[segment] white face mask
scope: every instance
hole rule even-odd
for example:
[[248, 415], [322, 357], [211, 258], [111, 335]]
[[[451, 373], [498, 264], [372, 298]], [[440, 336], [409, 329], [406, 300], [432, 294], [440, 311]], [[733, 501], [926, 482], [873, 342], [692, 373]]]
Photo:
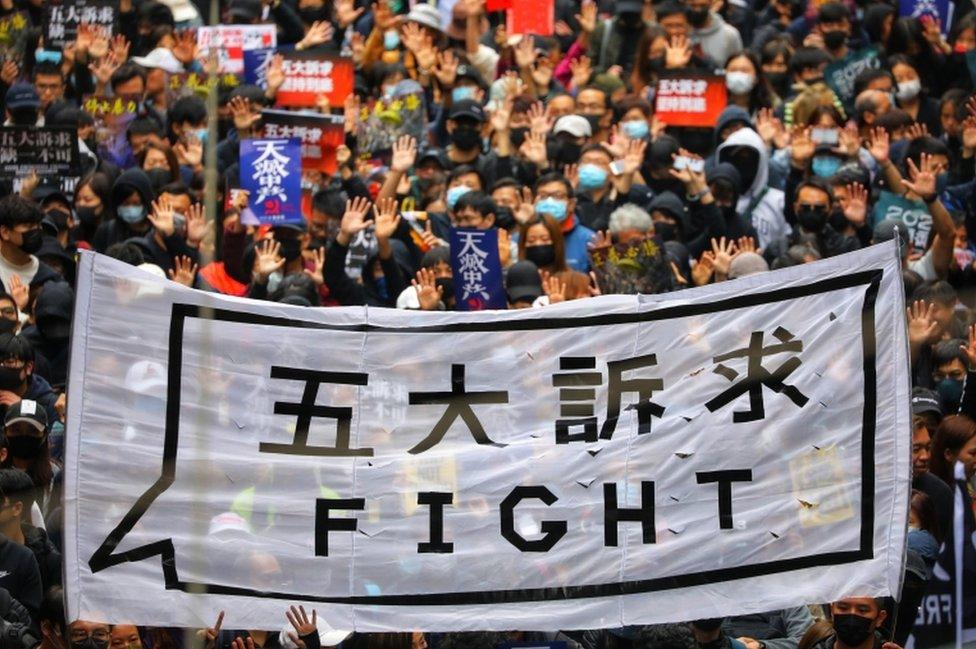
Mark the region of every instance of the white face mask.
[[900, 101], [909, 101], [918, 97], [921, 91], [920, 79], [913, 79], [913, 80], [902, 82], [897, 84], [896, 98]]
[[743, 72], [731, 71], [726, 73], [725, 77], [726, 81], [726, 86], [731, 93], [740, 95], [748, 93], [754, 88], [756, 81], [755, 76], [749, 73]]

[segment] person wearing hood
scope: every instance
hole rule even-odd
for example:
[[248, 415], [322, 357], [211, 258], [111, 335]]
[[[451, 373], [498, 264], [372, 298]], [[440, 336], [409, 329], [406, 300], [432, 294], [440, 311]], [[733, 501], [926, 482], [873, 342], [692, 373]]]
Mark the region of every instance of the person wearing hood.
[[[752, 120], [748, 110], [735, 104], [731, 104], [725, 107], [718, 116], [714, 130], [716, 147], [724, 141], [736, 131], [743, 128], [752, 128]], [[706, 170], [710, 170], [714, 167], [718, 160], [718, 150], [716, 149], [706, 162]]]
[[648, 188], [656, 195], [665, 191], [669, 191], [680, 196], [684, 189], [683, 184], [671, 172], [675, 159], [681, 147], [677, 139], [669, 135], [663, 135], [654, 139], [647, 149], [643, 164], [640, 170]]
[[725, 22], [719, 14], [711, 10], [712, 3], [708, 0], [686, 0], [686, 11], [689, 23], [692, 27], [691, 40], [694, 45], [699, 46], [704, 54], [718, 65], [723, 67], [730, 58], [743, 50], [742, 40], [738, 30]]
[[68, 361], [68, 346], [74, 295], [70, 286], [65, 282], [49, 282], [41, 289], [34, 306], [34, 324], [25, 327], [22, 334], [31, 344], [35, 351], [35, 372], [56, 387], [65, 386]]
[[684, 241], [685, 236], [689, 229], [688, 216], [685, 205], [679, 197], [670, 191], [666, 191], [654, 197], [648, 207], [648, 211], [651, 215], [654, 226], [654, 233], [662, 242], [677, 241]]
[[[43, 232], [41, 226], [43, 214], [36, 204], [17, 195], [10, 195], [0, 199], [0, 281], [3, 291], [17, 297], [14, 292], [18, 284], [29, 287], [32, 291], [46, 282], [58, 279], [57, 273], [36, 256], [43, 243]], [[17, 302], [21, 310], [27, 307], [28, 299]]]
[[39, 567], [41, 584], [44, 591], [52, 586], [60, 585], [62, 580], [61, 555], [46, 534], [45, 530], [32, 524], [32, 510], [34, 503], [34, 485], [30, 477], [23, 470], [15, 468], [5, 468], [0, 471], [0, 533], [12, 542], [26, 547], [32, 551]]
[[771, 242], [784, 238], [792, 232], [784, 216], [785, 197], [782, 191], [768, 186], [769, 155], [762, 138], [751, 128], [741, 128], [730, 135], [717, 149], [718, 161], [732, 163], [740, 173], [743, 190], [736, 203], [736, 211], [747, 218], [757, 232], [759, 248], [766, 249]]
[[97, 252], [104, 253], [109, 246], [146, 234], [150, 229], [151, 223], [148, 219], [155, 197], [149, 177], [141, 169], [131, 168], [122, 173], [115, 182], [111, 194], [111, 200], [114, 218], [103, 219], [93, 238], [92, 245]]

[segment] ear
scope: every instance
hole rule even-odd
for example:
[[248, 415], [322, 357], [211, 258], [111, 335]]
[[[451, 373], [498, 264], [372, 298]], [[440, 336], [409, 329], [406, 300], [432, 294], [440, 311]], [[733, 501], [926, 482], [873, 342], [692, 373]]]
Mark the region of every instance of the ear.
[[496, 218], [494, 214], [488, 214], [484, 216], [484, 220], [488, 221], [489, 227], [490, 227], [494, 226], [496, 222]]
[[947, 447], [944, 451], [944, 459], [951, 465], [955, 463], [956, 457], [956, 453], [952, 452]]
[[445, 126], [446, 132], [450, 134], [451, 132], [452, 134], [456, 126], [456, 122], [453, 120], [447, 120]]
[[23, 502], [17, 501], [11, 508], [15, 516], [19, 518], [23, 515]]
[[877, 621], [877, 626], [880, 627], [883, 623], [887, 617], [887, 611], [883, 607], [879, 612], [879, 613], [876, 619]]

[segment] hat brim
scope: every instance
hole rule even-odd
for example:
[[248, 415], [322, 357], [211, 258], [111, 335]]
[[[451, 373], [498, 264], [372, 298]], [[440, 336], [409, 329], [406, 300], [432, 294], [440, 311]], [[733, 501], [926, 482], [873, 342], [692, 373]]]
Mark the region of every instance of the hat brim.
[[40, 432], [45, 432], [46, 426], [39, 421], [29, 416], [23, 415], [19, 415], [8, 419], [4, 422], [4, 427], [8, 427], [16, 423], [24, 422], [29, 424], [36, 430]]
[[524, 301], [534, 301], [542, 296], [542, 291], [534, 287], [515, 287], [508, 292], [509, 301], [513, 303]]

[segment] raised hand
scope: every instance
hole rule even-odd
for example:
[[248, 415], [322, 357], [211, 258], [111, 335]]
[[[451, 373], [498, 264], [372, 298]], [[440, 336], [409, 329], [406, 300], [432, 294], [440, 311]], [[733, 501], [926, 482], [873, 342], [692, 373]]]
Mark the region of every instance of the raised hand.
[[194, 169], [198, 169], [202, 166], [204, 151], [202, 143], [195, 137], [185, 143], [180, 141], [173, 147], [173, 151], [181, 165], [189, 166]]
[[536, 102], [529, 107], [527, 114], [530, 122], [530, 131], [533, 133], [548, 134], [551, 130], [555, 122], [549, 110], [544, 106], [542, 102]]
[[683, 35], [672, 36], [666, 46], [665, 55], [665, 67], [668, 69], [678, 69], [686, 67], [692, 58], [692, 48], [687, 36]]
[[[274, 96], [284, 83], [287, 77], [284, 72], [283, 57], [281, 54], [274, 54], [268, 63], [266, 72], [267, 92], [269, 96]], [[355, 93], [350, 93], [351, 97]]]
[[417, 143], [415, 139], [408, 135], [401, 135], [393, 144], [392, 150], [391, 167], [392, 170], [399, 173], [407, 173], [412, 169], [416, 161], [417, 155]]
[[374, 216], [374, 231], [378, 240], [383, 241], [387, 241], [393, 236], [400, 224], [401, 218], [398, 212], [396, 198], [381, 199], [373, 206]]
[[148, 218], [155, 229], [163, 238], [171, 236], [175, 232], [174, 209], [170, 201], [166, 199], [160, 199], [152, 202], [152, 209], [149, 214]]
[[435, 276], [432, 270], [425, 268], [421, 268], [416, 274], [416, 278], [411, 283], [415, 290], [417, 295], [421, 310], [431, 311], [438, 310], [443, 298], [443, 287], [437, 286]]
[[815, 154], [816, 146], [812, 138], [810, 127], [795, 127], [792, 134], [791, 143], [791, 158], [792, 164], [796, 167], [806, 167]]
[[534, 43], [534, 38], [530, 35], [523, 35], [521, 39], [514, 49], [515, 59], [516, 65], [521, 69], [526, 69], [530, 68], [534, 65], [536, 58]]
[[207, 235], [207, 224], [205, 216], [204, 207], [202, 203], [192, 203], [185, 216], [186, 220], [186, 237], [188, 245], [192, 247], [197, 247]]
[[313, 257], [313, 269], [307, 268], [303, 269], [303, 273], [312, 279], [317, 287], [321, 287], [324, 283], [324, 278], [323, 271], [325, 263], [325, 247], [319, 247], [311, 250]]
[[125, 62], [129, 57], [130, 44], [128, 40], [124, 35], [119, 34], [111, 38], [110, 51], [118, 57], [120, 61]]
[[332, 40], [334, 29], [331, 23], [327, 21], [315, 21], [309, 28], [302, 40], [296, 45], [296, 49], [300, 50], [312, 48]]
[[542, 169], [546, 167], [548, 163], [546, 144], [546, 138], [545, 134], [529, 132], [519, 150], [522, 155], [529, 161], [535, 164], [538, 168]]
[[19, 75], [19, 69], [17, 63], [14, 61], [9, 59], [5, 61], [0, 69], [0, 81], [9, 86], [13, 85]]
[[252, 638], [249, 635], [246, 640], [239, 637], [235, 638], [232, 642], [232, 649], [256, 649]]
[[198, 52], [195, 34], [189, 30], [185, 30], [175, 35], [175, 44], [172, 48], [173, 55], [185, 66], [189, 65], [197, 58]]
[[337, 240], [340, 245], [348, 246], [353, 237], [369, 225], [365, 218], [370, 206], [370, 201], [366, 198], [361, 196], [346, 201], [346, 210], [340, 222], [340, 231], [337, 236]]
[[510, 121], [513, 108], [513, 100], [508, 99], [503, 102], [494, 110], [490, 112], [489, 116], [491, 128], [497, 133], [508, 133], [510, 130]]
[[168, 271], [169, 279], [192, 289], [194, 283], [196, 274], [199, 266], [188, 256], [176, 256], [173, 261], [174, 268]]
[[645, 153], [648, 143], [646, 140], [641, 140], [631, 139], [627, 144], [626, 151], [622, 159], [624, 169], [621, 175], [632, 175], [638, 171], [643, 163]]
[[860, 149], [860, 139], [857, 128], [854, 124], [849, 124], [838, 131], [838, 146], [833, 150], [839, 154], [851, 158], [856, 157]]
[[235, 129], [239, 131], [249, 131], [260, 118], [260, 114], [253, 113], [250, 99], [240, 96], [236, 96], [230, 100], [228, 104], [231, 112]]
[[433, 73], [443, 88], [452, 88], [456, 81], [457, 70], [459, 63], [458, 59], [452, 50], [447, 50], [436, 53], [436, 64], [433, 68]]
[[549, 58], [541, 58], [536, 63], [531, 75], [533, 81], [540, 90], [548, 90], [550, 84], [554, 73], [554, 66]]
[[214, 649], [218, 637], [221, 629], [224, 616], [224, 611], [220, 611], [214, 626], [198, 632], [198, 636], [205, 641], [206, 649]]
[[596, 27], [597, 21], [597, 4], [592, 0], [584, 0], [581, 6], [581, 12], [575, 15], [576, 20], [580, 26], [581, 31], [587, 34], [592, 34]]
[[774, 116], [772, 109], [764, 108], [759, 111], [756, 120], [756, 130], [768, 147], [774, 145], [778, 135], [782, 132], [783, 128], [782, 122]]
[[843, 212], [846, 219], [856, 228], [862, 227], [866, 223], [868, 193], [866, 188], [859, 183], [852, 183], [847, 186], [848, 199], [843, 208]]
[[705, 251], [692, 269], [692, 280], [695, 286], [702, 286], [708, 284], [714, 274], [715, 268], [715, 254], [711, 251]]
[[929, 135], [928, 129], [926, 123], [916, 122], [907, 127], [905, 133], [906, 139], [910, 140]]
[[9, 282], [8, 291], [10, 295], [13, 299], [19, 311], [23, 312], [27, 307], [29, 299], [29, 287], [25, 285], [17, 273], [12, 274]]
[[605, 252], [612, 247], [612, 238], [609, 230], [603, 231], [597, 230], [595, 235], [587, 245], [590, 254]]
[[335, 7], [336, 13], [336, 18], [339, 24], [340, 29], [344, 30], [361, 16], [366, 8], [356, 8], [353, 0], [337, 0]]
[[909, 341], [912, 346], [919, 347], [936, 340], [938, 336], [939, 326], [934, 317], [935, 303], [928, 303], [923, 300], [915, 300], [907, 310], [908, 328]]
[[572, 76], [572, 86], [577, 89], [581, 89], [588, 84], [592, 75], [592, 63], [590, 58], [585, 55], [570, 61], [570, 65]]
[[255, 249], [255, 258], [252, 271], [255, 281], [260, 284], [266, 283], [269, 276], [283, 267], [286, 260], [280, 256], [280, 252], [281, 244], [273, 239], [265, 239], [258, 244]]
[[292, 605], [289, 610], [286, 610], [286, 617], [295, 630], [294, 634], [289, 631], [288, 635], [296, 645], [301, 642], [300, 638], [308, 635], [312, 633], [317, 633], [317, 612], [313, 609], [311, 619], [307, 614], [303, 606], [296, 607]]
[[870, 139], [868, 143], [868, 151], [874, 159], [879, 165], [889, 159], [890, 151], [890, 136], [884, 127], [876, 127], [870, 131]]
[[910, 180], [902, 179], [902, 184], [909, 190], [927, 202], [932, 200], [936, 195], [936, 174], [933, 169], [932, 158], [930, 154], [922, 153], [920, 157], [921, 170], [910, 158], [905, 159]]
[[720, 240], [711, 239], [711, 244], [714, 262], [715, 276], [716, 281], [721, 281], [727, 279], [731, 263], [735, 254], [735, 241], [722, 236]]
[[755, 240], [751, 237], [744, 236], [738, 238], [735, 242], [737, 251], [736, 254], [741, 254], [747, 252], [761, 254], [762, 250], [758, 248]]
[[546, 271], [542, 271], [541, 275], [543, 292], [549, 297], [549, 304], [555, 304], [567, 300], [566, 294], [567, 286], [559, 277]]
[[530, 222], [534, 216], [534, 212], [532, 191], [529, 187], [523, 186], [521, 190], [521, 199], [515, 210], [513, 215], [517, 223], [523, 225]]

